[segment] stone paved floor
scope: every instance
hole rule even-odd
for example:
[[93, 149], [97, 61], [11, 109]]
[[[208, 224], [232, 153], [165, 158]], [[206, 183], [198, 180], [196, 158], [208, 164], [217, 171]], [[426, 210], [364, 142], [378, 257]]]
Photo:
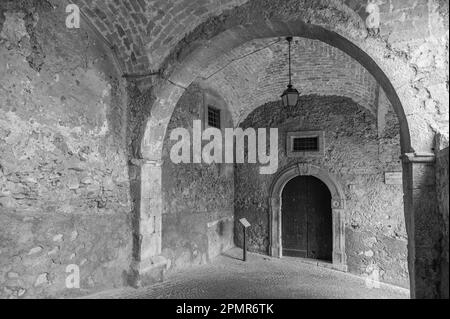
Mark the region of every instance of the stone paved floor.
[[234, 249], [219, 257], [210, 264], [196, 267], [168, 276], [165, 282], [137, 290], [130, 288], [99, 293], [88, 297], [95, 299], [101, 298], [160, 299], [247, 299], [251, 298], [262, 299], [292, 298], [299, 299], [325, 298], [390, 299], [404, 299], [410, 297], [407, 290], [384, 285], [379, 289], [371, 289], [367, 288], [363, 279], [356, 276], [309, 264], [294, 258], [275, 259], [255, 254], [249, 254], [249, 261], [245, 264], [237, 258], [242, 256], [241, 250]]

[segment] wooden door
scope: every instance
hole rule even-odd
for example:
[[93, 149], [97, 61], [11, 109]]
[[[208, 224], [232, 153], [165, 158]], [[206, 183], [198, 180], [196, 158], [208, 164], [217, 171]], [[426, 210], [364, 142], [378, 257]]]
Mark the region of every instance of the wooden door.
[[331, 195], [327, 187], [323, 182], [316, 178], [311, 176], [299, 176], [288, 182], [283, 191], [282, 196], [282, 239], [283, 255], [288, 256], [309, 258], [330, 261], [332, 260], [332, 222]]

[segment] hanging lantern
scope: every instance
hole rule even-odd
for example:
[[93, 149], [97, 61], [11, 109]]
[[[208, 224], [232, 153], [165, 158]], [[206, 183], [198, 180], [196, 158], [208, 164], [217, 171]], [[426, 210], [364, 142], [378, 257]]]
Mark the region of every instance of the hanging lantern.
[[283, 93], [281, 96], [283, 105], [285, 107], [293, 107], [297, 106], [299, 99], [299, 92], [293, 87], [291, 77], [292, 77], [291, 68], [291, 47], [292, 37], [287, 37], [286, 40], [288, 41], [289, 47], [289, 83], [287, 87], [288, 87]]

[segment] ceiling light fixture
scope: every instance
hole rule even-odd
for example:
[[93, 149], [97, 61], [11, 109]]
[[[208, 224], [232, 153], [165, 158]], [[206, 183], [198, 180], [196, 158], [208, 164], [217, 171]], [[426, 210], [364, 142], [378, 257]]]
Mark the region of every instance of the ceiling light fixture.
[[291, 37], [287, 37], [286, 40], [288, 41], [289, 47], [289, 83], [287, 87], [288, 87], [283, 93], [281, 96], [283, 105], [285, 107], [294, 107], [298, 105], [299, 97], [299, 93], [294, 87], [293, 89], [292, 81], [291, 76], [292, 78], [291, 67], [291, 43], [293, 38]]

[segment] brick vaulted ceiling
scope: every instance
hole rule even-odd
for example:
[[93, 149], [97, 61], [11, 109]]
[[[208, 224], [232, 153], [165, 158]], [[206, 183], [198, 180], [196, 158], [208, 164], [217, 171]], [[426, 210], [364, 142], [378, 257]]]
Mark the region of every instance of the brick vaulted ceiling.
[[[196, 27], [210, 18], [218, 16], [226, 11], [252, 1], [246, 0], [72, 0], [80, 6], [83, 13], [112, 46], [116, 48], [116, 52], [127, 73], [139, 73], [158, 69], [174, 47], [188, 34], [193, 31]], [[344, 2], [364, 19], [365, 15], [363, 1], [345, 0]], [[263, 3], [256, 1], [251, 9]], [[264, 1], [266, 6], [272, 3]]]
[[[245, 4], [249, 0], [77, 0], [84, 15], [113, 47], [125, 73], [145, 73], [157, 70], [174, 47], [199, 25], [212, 17], [217, 16], [229, 9]], [[266, 102], [276, 100], [285, 87], [287, 79], [287, 45], [281, 39], [262, 39], [252, 41], [230, 52], [226, 53], [200, 75], [204, 83], [217, 91], [225, 98], [230, 106], [235, 122], [239, 122], [256, 107]], [[302, 94], [338, 95], [349, 97], [372, 112], [376, 113], [377, 87], [375, 79], [358, 63], [341, 51], [319, 41], [296, 38], [293, 48], [293, 81]], [[365, 17], [364, 6], [361, 1], [346, 0], [345, 3], [360, 14], [361, 18]]]
[[82, 11], [108, 41], [117, 48], [116, 53], [128, 72], [139, 72], [157, 68], [173, 47], [187, 34], [209, 17], [219, 15], [225, 10], [246, 2], [246, 0], [77, 0], [76, 3], [80, 5]]
[[[249, 42], [225, 55], [203, 72], [199, 78], [200, 83], [217, 91], [226, 101], [229, 106], [235, 123], [239, 123], [258, 106], [270, 101], [276, 101], [286, 87], [288, 80], [288, 46], [284, 39], [268, 38]], [[293, 85], [304, 95], [314, 94], [330, 96], [332, 95], [348, 97], [375, 115], [377, 111], [377, 106], [379, 87], [376, 81], [368, 71], [352, 58], [341, 51], [320, 41], [301, 38], [294, 38], [292, 49], [292, 63]]]

